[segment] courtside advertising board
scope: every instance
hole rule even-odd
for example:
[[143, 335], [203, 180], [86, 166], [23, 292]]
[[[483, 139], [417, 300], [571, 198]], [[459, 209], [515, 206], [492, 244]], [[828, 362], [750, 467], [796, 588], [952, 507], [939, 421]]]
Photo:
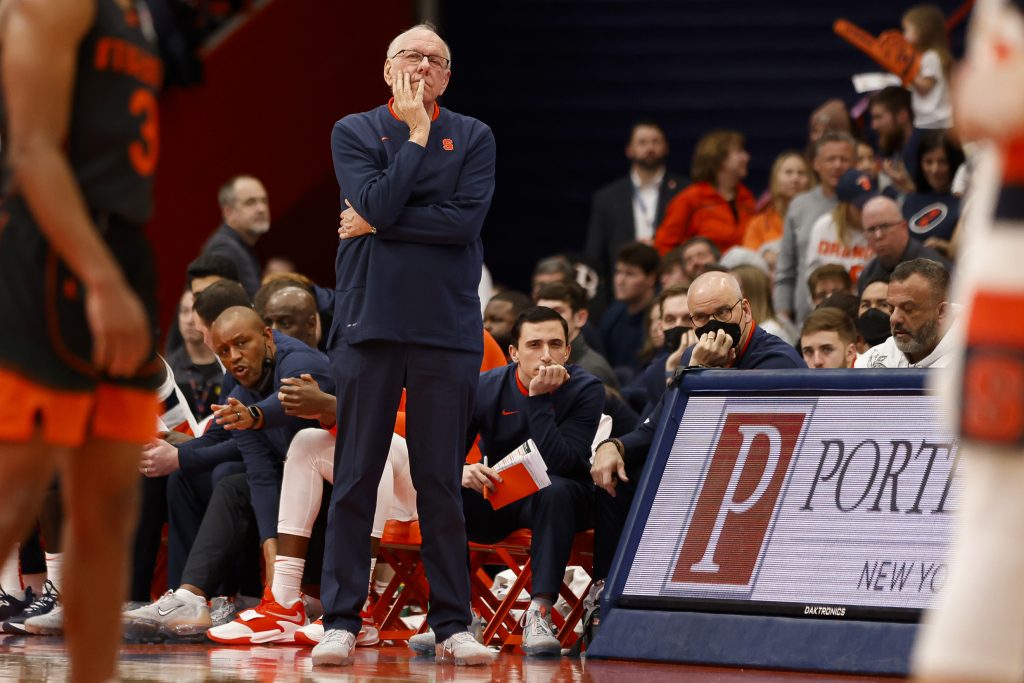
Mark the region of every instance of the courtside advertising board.
[[[939, 400], [924, 390], [924, 371], [807, 371], [792, 372], [708, 371], [684, 375], [658, 430], [610, 579], [606, 621], [622, 614], [702, 615], [704, 621], [720, 615], [734, 621], [749, 617], [767, 618], [775, 640], [782, 624], [804, 623], [795, 630], [804, 634], [808, 622], [827, 629], [912, 629], [924, 610], [937, 604], [948, 575], [947, 557], [963, 478], [957, 441], [942, 418]], [[807, 665], [805, 649], [798, 663], [751, 661], [746, 665], [779, 665], [828, 670], [828, 662]], [[808, 646], [794, 641], [797, 650]]]

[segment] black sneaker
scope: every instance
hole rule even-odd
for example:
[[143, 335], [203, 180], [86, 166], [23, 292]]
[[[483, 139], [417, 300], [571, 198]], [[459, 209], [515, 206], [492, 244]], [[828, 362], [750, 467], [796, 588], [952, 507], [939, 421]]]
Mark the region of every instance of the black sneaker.
[[9, 634], [22, 635], [28, 634], [25, 625], [25, 621], [32, 617], [48, 614], [59, 602], [59, 594], [51, 582], [46, 580], [43, 590], [43, 594], [34, 600], [30, 605], [17, 615], [6, 620], [2, 625], [2, 631]]
[[24, 610], [35, 600], [36, 596], [31, 587], [26, 587], [24, 599], [20, 600], [0, 589], [0, 623], [20, 614]]

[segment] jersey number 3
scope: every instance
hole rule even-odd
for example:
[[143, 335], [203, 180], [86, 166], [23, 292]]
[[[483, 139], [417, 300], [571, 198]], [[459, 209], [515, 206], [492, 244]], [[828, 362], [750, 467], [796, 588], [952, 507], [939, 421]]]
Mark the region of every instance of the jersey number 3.
[[133, 141], [129, 146], [129, 158], [134, 169], [140, 176], [151, 176], [155, 170], [159, 151], [159, 134], [158, 109], [155, 97], [151, 91], [140, 88], [133, 93], [129, 103], [130, 113], [134, 116], [141, 116], [142, 120], [139, 129], [140, 140]]

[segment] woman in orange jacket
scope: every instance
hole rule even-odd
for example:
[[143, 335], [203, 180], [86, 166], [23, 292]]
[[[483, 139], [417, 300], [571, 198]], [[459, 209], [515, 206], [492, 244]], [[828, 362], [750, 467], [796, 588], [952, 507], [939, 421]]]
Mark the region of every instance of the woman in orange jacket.
[[755, 197], [740, 181], [746, 176], [749, 156], [745, 149], [743, 136], [736, 131], [718, 130], [707, 134], [698, 141], [691, 170], [692, 184], [676, 196], [667, 206], [665, 216], [655, 235], [655, 246], [662, 255], [693, 237], [702, 236], [714, 242], [723, 253], [742, 242], [747, 223], [755, 212]]

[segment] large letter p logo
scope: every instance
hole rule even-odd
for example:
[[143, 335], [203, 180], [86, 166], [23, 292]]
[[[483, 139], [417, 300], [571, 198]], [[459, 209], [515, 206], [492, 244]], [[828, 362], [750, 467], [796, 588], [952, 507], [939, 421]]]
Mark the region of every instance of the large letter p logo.
[[695, 507], [684, 537], [672, 578], [674, 582], [748, 586], [760, 555], [763, 543], [805, 419], [806, 413], [732, 413], [727, 416], [700, 489]]

